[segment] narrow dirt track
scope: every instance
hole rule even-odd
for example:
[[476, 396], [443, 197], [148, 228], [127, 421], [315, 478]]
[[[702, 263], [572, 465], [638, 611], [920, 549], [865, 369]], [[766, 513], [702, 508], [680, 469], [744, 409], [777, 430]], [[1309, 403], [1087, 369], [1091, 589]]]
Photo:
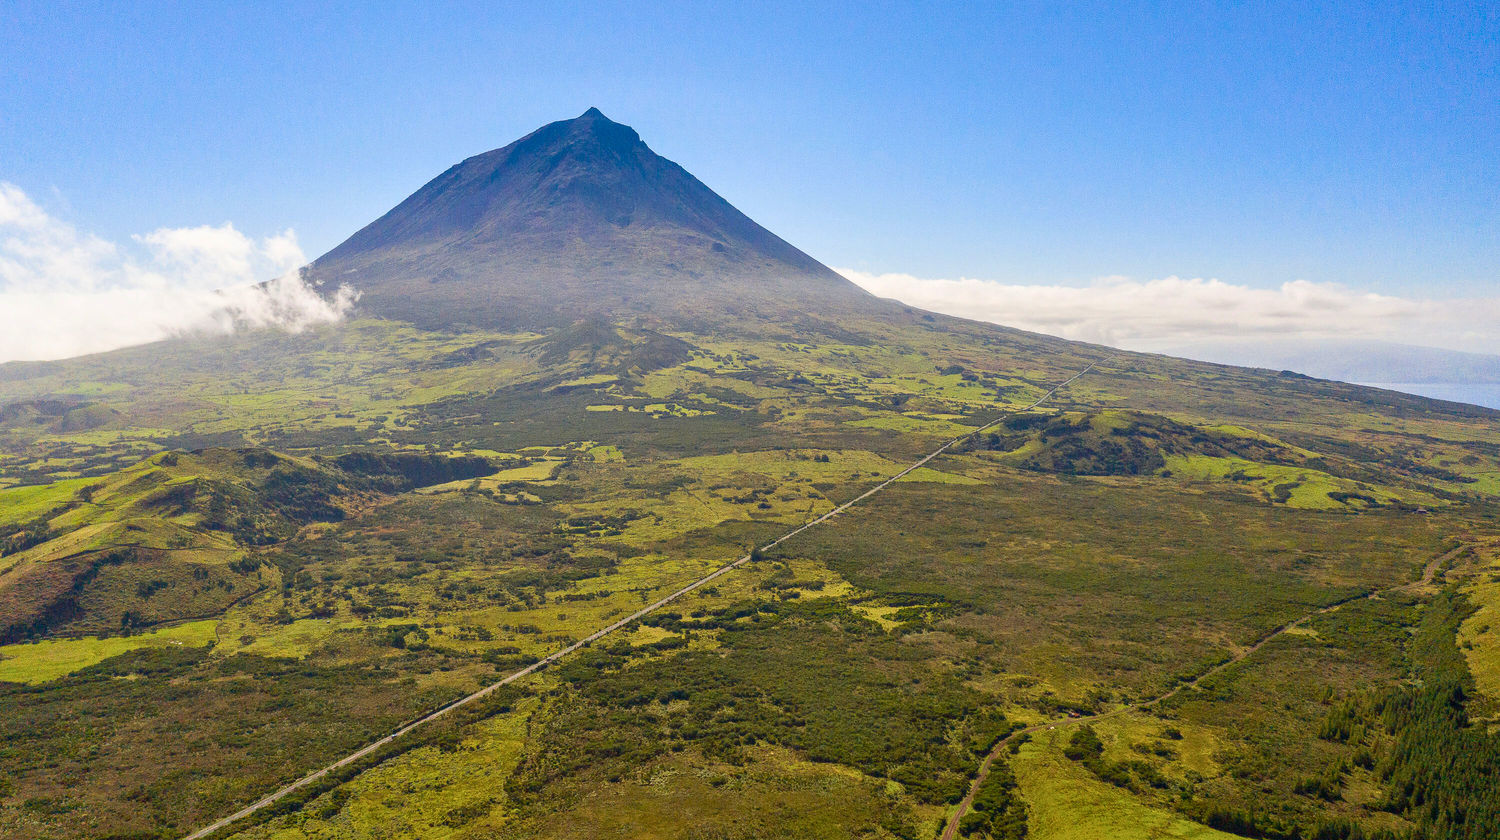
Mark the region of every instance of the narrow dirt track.
[[[485, 697], [502, 687], [535, 673], [576, 651], [740, 567], [751, 561], [753, 554], [747, 554], [699, 579], [527, 667], [513, 673], [496, 682], [433, 711], [329, 765], [295, 781], [240, 810], [186, 836], [182, 840], [201, 840], [274, 804], [288, 795], [324, 778], [333, 772], [355, 763], [422, 726]], [[1022, 408], [1007, 410], [985, 425], [950, 440], [920, 459], [853, 499], [761, 546], [760, 550], [768, 550], [840, 514], [883, 490], [941, 455], [963, 440], [991, 429], [1011, 414], [1040, 406], [1065, 387], [1114, 357], [1107, 356], [1090, 364]]]
[[1466, 549], [1466, 545], [1461, 545], [1430, 560], [1418, 580], [1347, 598], [1310, 612], [1295, 620], [1279, 627], [1225, 661], [1207, 670], [1190, 681], [1181, 683], [1160, 696], [1094, 715], [1054, 719], [1014, 731], [998, 742], [984, 758], [966, 795], [950, 818], [938, 840], [954, 840], [963, 816], [970, 810], [974, 797], [988, 776], [994, 760], [1019, 737], [1059, 726], [1085, 723], [1112, 718], [1130, 712], [1146, 709], [1166, 701], [1189, 689], [1196, 689], [1205, 681], [1242, 662], [1275, 639], [1301, 626], [1314, 617], [1334, 612], [1351, 603], [1403, 591], [1414, 591], [1431, 585], [1439, 569]]

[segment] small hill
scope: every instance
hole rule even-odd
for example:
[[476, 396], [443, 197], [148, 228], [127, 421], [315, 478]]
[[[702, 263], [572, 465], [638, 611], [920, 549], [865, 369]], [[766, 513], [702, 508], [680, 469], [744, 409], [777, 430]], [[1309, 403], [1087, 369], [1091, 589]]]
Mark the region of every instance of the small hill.
[[330, 459], [295, 458], [260, 448], [210, 449], [191, 453], [165, 452], [100, 479], [75, 479], [47, 485], [0, 490], [0, 643], [54, 634], [117, 632], [218, 612], [264, 586], [259, 550], [291, 538], [306, 524], [336, 522], [380, 494], [493, 473], [495, 469], [482, 458], [432, 456], [410, 453], [379, 455], [353, 453]]

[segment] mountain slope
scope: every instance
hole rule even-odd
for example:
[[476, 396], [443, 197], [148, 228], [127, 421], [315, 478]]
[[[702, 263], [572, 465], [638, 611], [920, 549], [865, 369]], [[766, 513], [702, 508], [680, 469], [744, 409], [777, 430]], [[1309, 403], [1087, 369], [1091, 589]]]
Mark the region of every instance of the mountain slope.
[[361, 306], [376, 315], [430, 326], [546, 326], [598, 315], [718, 316], [724, 314], [779, 314], [813, 307], [826, 311], [876, 311], [886, 306], [744, 215], [682, 168], [648, 149], [635, 131], [591, 109], [576, 119], [552, 123], [501, 149], [474, 156], [454, 166], [316, 262], [311, 275], [324, 282], [349, 283], [362, 291]]
[[[1305, 377], [1131, 353], [910, 310], [866, 297], [758, 227], [602, 116], [591, 113], [459, 166], [318, 263], [318, 272], [362, 286], [376, 315], [291, 336], [267, 331], [178, 340], [67, 361], [0, 365], [0, 632], [0, 837], [183, 837], [443, 706], [453, 711], [213, 836], [257, 840], [304, 838], [852, 837], [931, 840], [951, 813], [967, 838], [1098, 836], [1283, 837], [1496, 837], [1500, 823], [1500, 741], [1485, 727], [1500, 701], [1500, 412]], [[701, 579], [755, 545], [759, 558], [465, 706], [448, 706]], [[951, 808], [974, 787], [970, 812]]]

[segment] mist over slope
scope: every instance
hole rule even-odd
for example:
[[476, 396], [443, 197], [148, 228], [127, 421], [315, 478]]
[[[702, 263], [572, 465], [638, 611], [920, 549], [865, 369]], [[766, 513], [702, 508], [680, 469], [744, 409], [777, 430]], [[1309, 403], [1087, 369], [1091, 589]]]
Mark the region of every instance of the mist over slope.
[[0, 361], [61, 359], [195, 334], [223, 335], [237, 331], [272, 328], [295, 332], [344, 318], [358, 295], [347, 287], [316, 288], [304, 282], [299, 270], [307, 261], [292, 229], [257, 240], [228, 225], [155, 229], [120, 244], [79, 229], [46, 211], [18, 186], [0, 180]]

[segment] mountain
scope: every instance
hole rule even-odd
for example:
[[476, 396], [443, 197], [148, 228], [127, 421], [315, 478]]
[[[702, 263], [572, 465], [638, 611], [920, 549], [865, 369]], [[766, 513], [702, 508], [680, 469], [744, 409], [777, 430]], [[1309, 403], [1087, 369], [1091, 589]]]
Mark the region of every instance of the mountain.
[[362, 291], [361, 306], [368, 313], [427, 326], [537, 327], [603, 315], [701, 316], [705, 313], [779, 315], [815, 308], [824, 311], [875, 311], [886, 306], [743, 214], [684, 169], [652, 151], [634, 130], [591, 108], [576, 119], [553, 122], [509, 145], [459, 162], [313, 264], [310, 276], [327, 284], [347, 283]]
[[1268, 837], [1475, 840], [1500, 836], [1500, 585], [1500, 412], [1304, 376], [1122, 351], [912, 310], [866, 296], [738, 212], [621, 127], [594, 111], [459, 165], [317, 263], [314, 272], [363, 288], [368, 316], [303, 331], [188, 337], [79, 358], [0, 367], [0, 838], [692, 838], [813, 837], [903, 840], [1151, 836], [1174, 840]]

